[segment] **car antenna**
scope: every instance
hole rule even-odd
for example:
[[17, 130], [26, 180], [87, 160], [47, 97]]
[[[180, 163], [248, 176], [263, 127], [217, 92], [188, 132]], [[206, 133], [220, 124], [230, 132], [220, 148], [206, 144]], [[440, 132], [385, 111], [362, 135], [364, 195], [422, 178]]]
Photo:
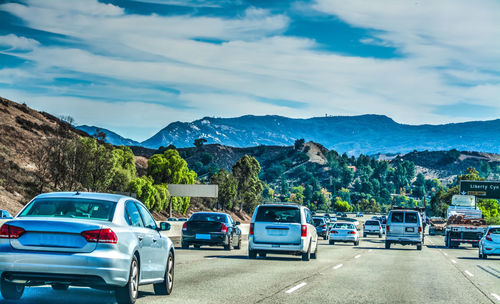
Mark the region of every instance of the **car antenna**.
[[80, 193], [78, 189], [75, 194], [76, 195], [80, 195]]

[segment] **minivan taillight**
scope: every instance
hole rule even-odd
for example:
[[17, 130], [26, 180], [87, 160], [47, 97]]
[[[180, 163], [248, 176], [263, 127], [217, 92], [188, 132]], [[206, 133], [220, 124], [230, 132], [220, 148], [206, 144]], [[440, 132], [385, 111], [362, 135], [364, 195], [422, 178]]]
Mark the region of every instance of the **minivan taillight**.
[[17, 239], [25, 233], [25, 231], [23, 228], [7, 224], [3, 224], [0, 229], [0, 238], [9, 239]]
[[91, 230], [82, 232], [81, 234], [87, 241], [88, 242], [103, 243], [116, 244], [117, 242], [117, 237], [115, 233], [109, 228], [103, 228], [105, 229], [95, 230]]
[[490, 235], [491, 232], [488, 232], [488, 233], [485, 238], [487, 239], [485, 240], [492, 241], [492, 239]]
[[389, 225], [386, 225], [386, 232], [389, 232], [390, 230]]
[[254, 223], [251, 223], [249, 229], [249, 235], [253, 236], [254, 234]]
[[221, 225], [221, 232], [223, 233], [227, 233], [228, 227], [223, 223], [221, 223], [222, 227]]
[[307, 225], [302, 225], [301, 228], [301, 237], [307, 237]]
[[182, 227], [182, 231], [187, 231], [187, 222], [184, 222]]
[[422, 232], [422, 227], [420, 226], [419, 225], [418, 230], [419, 233]]

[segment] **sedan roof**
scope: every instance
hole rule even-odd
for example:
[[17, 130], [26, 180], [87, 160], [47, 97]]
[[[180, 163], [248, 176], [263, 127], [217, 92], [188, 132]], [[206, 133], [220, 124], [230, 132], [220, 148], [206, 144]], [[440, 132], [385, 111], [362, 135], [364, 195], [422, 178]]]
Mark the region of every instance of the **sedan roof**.
[[61, 198], [88, 199], [103, 200], [117, 202], [123, 199], [134, 199], [128, 196], [115, 194], [106, 193], [84, 192], [53, 192], [41, 194], [36, 197], [37, 199], [46, 198]]

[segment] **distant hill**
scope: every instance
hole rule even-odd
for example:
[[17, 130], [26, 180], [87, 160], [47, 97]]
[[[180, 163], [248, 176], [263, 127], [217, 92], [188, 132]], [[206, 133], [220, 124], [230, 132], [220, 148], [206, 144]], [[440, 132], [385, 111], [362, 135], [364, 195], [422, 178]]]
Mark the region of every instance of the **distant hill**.
[[83, 131], [92, 136], [98, 133], [98, 132], [102, 132], [106, 134], [105, 141], [113, 145], [119, 146], [123, 145], [128, 146], [139, 146], [140, 144], [139, 142], [126, 138], [125, 138], [114, 132], [107, 129], [102, 128], [93, 126], [81, 125], [82, 126], [78, 126], [75, 128]]
[[172, 144], [177, 147], [191, 147], [196, 138], [205, 138], [208, 143], [213, 143], [236, 147], [246, 147], [262, 145], [283, 146], [293, 145], [296, 139], [304, 138], [305, 140], [320, 143], [329, 149], [333, 149], [341, 153], [345, 152], [350, 155], [367, 154], [407, 153], [416, 150], [431, 150], [436, 151], [454, 149], [468, 151], [477, 151], [495, 153], [500, 153], [500, 119], [489, 121], [483, 121], [438, 125], [408, 125], [397, 123], [388, 117], [379, 115], [343, 116], [319, 117], [307, 119], [297, 119], [278, 116], [254, 116], [249, 115], [235, 118], [205, 118], [191, 122], [175, 122], [170, 124], [149, 139], [141, 143], [141, 146], [154, 149]]

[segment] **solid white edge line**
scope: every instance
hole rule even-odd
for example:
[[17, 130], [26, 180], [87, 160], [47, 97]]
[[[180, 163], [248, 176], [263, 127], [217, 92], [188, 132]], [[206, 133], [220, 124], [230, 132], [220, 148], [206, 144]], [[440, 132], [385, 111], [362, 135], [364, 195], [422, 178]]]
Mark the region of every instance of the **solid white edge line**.
[[453, 259], [451, 259], [451, 262], [455, 264], [457, 263], [457, 261]]
[[446, 256], [447, 256], [449, 255], [445, 252], [442, 253]]
[[335, 266], [334, 265], [333, 269], [336, 270], [342, 267], [343, 265], [344, 264], [339, 264]]
[[353, 258], [357, 259], [361, 257], [361, 255], [357, 255]]
[[368, 252], [372, 252], [374, 250], [370, 249], [369, 248]]
[[499, 301], [500, 301], [500, 296], [494, 293], [491, 293], [491, 295]]
[[284, 293], [290, 294], [303, 287], [308, 284], [305, 282], [303, 282], [299, 284], [294, 287], [291, 288]]
[[464, 273], [466, 273], [468, 276], [473, 277], [474, 275], [470, 272], [467, 270], [465, 270]]

